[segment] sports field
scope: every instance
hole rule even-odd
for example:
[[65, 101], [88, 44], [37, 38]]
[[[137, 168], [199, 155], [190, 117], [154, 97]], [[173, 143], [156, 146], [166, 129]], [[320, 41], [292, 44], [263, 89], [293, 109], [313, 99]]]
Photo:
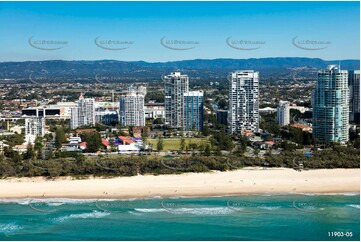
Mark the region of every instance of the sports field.
[[[161, 151], [180, 150], [180, 148], [181, 138], [168, 138], [170, 139], [164, 138], [163, 141], [163, 150]], [[206, 138], [184, 138], [185, 140], [185, 144], [187, 145], [191, 143], [194, 143], [198, 145], [205, 144], [209, 143], [209, 140]], [[157, 145], [158, 139], [147, 139], [147, 141], [146, 142], [151, 144], [153, 150], [157, 150]]]

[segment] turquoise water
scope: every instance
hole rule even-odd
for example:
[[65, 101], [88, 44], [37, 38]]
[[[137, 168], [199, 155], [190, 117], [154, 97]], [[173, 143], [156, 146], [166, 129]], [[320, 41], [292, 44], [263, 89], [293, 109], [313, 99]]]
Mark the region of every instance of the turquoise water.
[[[360, 207], [359, 194], [346, 194], [344, 195], [270, 195], [192, 198], [181, 198], [165, 199], [159, 198], [140, 200], [106, 200], [34, 199], [0, 200], [0, 240], [360, 240]], [[338, 237], [330, 236], [331, 232]]]

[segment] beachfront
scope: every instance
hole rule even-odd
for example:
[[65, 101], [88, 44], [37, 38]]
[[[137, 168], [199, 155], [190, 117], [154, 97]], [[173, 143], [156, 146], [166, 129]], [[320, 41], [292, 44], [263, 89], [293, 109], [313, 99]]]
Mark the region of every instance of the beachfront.
[[160, 196], [165, 197], [188, 196], [214, 196], [263, 193], [359, 193], [360, 189], [360, 169], [329, 169], [309, 170], [300, 172], [293, 169], [279, 168], [268, 169], [256, 168], [246, 168], [240, 170], [223, 172], [217, 171], [206, 173], [188, 173], [177, 175], [162, 175], [156, 176], [150, 175], [129, 177], [107, 178], [109, 179], [94, 178], [75, 180], [69, 177], [52, 180], [48, 180], [41, 177], [31, 178], [9, 178], [0, 180], [0, 198], [49, 198], [53, 197], [70, 198], [117, 198], [121, 199], [130, 198], [140, 198]]

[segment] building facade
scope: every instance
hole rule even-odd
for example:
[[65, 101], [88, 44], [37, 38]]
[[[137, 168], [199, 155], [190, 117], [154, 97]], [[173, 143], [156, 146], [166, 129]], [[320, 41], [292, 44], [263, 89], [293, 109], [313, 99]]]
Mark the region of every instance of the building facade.
[[313, 136], [318, 142], [325, 143], [333, 142], [342, 143], [346, 143], [349, 138], [348, 132], [349, 118], [349, 100], [348, 77], [348, 71], [339, 69], [336, 65], [331, 65], [325, 70], [318, 71], [318, 76], [317, 85], [313, 95], [314, 99], [313, 104], [313, 119], [312, 123], [313, 129]]
[[350, 121], [353, 122], [360, 123], [360, 70], [355, 70], [353, 71], [349, 71], [348, 80], [349, 89], [350, 93]]
[[165, 116], [164, 103], [146, 103], [145, 106], [145, 118], [148, 119], [165, 119]]
[[216, 113], [216, 120], [217, 124], [224, 125], [228, 125], [228, 110], [217, 110]]
[[132, 89], [126, 94], [121, 96], [120, 99], [120, 110], [119, 108], [120, 124], [123, 126], [145, 126], [145, 122], [144, 101], [144, 94], [142, 93], [137, 92]]
[[180, 129], [183, 127], [183, 121], [184, 93], [189, 93], [189, 79], [187, 75], [183, 75], [179, 72], [172, 72], [171, 74], [163, 77], [165, 97], [165, 123], [169, 128]]
[[45, 118], [43, 117], [31, 117], [29, 118], [25, 118], [25, 136], [44, 136], [45, 132]]
[[77, 127], [89, 125], [95, 125], [96, 121], [95, 114], [95, 100], [92, 98], [85, 98], [81, 95], [75, 106], [71, 110], [71, 116], [70, 125], [72, 129], [76, 129]]
[[191, 91], [184, 94], [183, 121], [183, 130], [201, 130], [203, 129], [204, 117], [204, 98], [203, 91]]
[[118, 123], [119, 121], [119, 116], [117, 111], [113, 110], [109, 110], [105, 109], [107, 110], [96, 111], [96, 122], [102, 123], [106, 125], [114, 125]]
[[232, 133], [242, 133], [248, 130], [254, 132], [258, 132], [259, 128], [259, 73], [252, 70], [242, 70], [233, 72], [228, 75], [229, 87], [229, 102], [228, 121], [231, 134]]
[[277, 106], [277, 111], [276, 120], [277, 124], [282, 127], [282, 126], [286, 126], [286, 125], [290, 124], [290, 105], [288, 101], [280, 101], [278, 108]]

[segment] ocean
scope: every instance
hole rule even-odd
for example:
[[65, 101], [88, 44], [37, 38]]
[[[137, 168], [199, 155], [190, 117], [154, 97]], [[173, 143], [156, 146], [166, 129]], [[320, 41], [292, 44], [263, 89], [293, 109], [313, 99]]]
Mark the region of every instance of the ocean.
[[242, 240], [360, 240], [360, 205], [359, 194], [341, 194], [325, 195], [304, 194], [264, 195], [209, 197], [177, 198], [157, 198], [135, 200], [57, 199], [0, 199], [0, 240], [146, 240], [221, 240], [225, 241]]

